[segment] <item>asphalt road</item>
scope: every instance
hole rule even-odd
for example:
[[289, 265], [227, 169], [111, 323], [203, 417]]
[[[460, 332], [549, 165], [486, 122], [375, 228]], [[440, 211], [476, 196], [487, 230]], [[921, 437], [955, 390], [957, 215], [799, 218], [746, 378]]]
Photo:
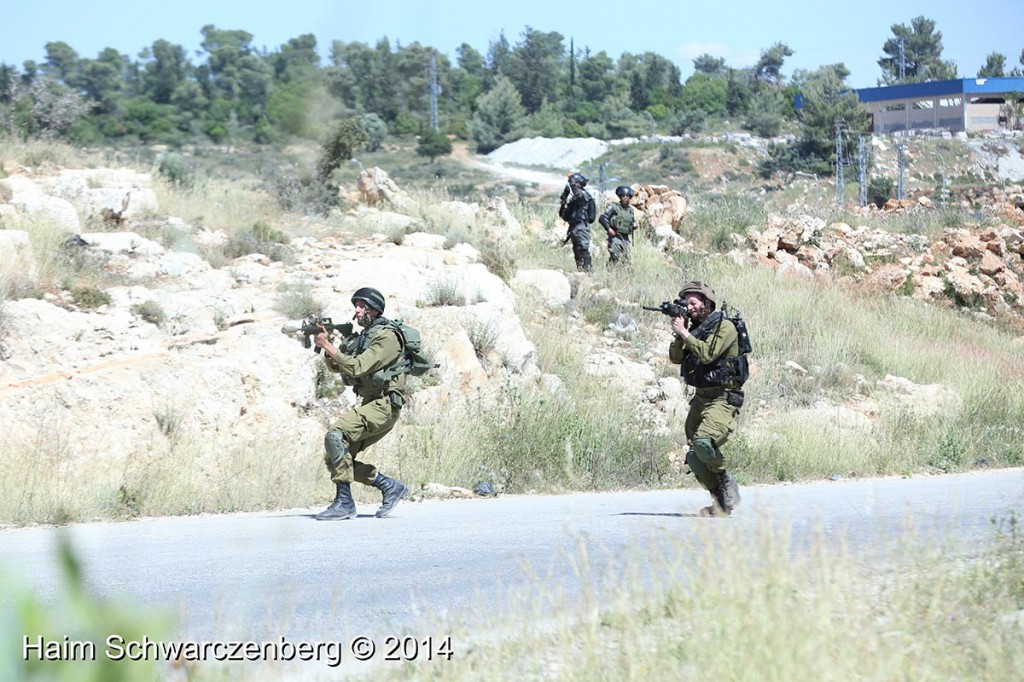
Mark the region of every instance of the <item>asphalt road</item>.
[[706, 494], [692, 489], [401, 503], [392, 518], [375, 519], [373, 506], [360, 506], [360, 517], [342, 522], [316, 522], [312, 510], [145, 519], [130, 522], [77, 524], [64, 528], [44, 527], [0, 530], [0, 571], [29, 583], [46, 601], [59, 600], [63, 592], [54, 559], [58, 533], [67, 532], [81, 560], [90, 590], [142, 607], [163, 608], [182, 617], [181, 637], [316, 638], [411, 633], [420, 636], [444, 634], [418, 631], [481, 609], [493, 614], [507, 595], [544, 588], [572, 596], [582, 586], [577, 567], [584, 546], [597, 589], [613, 589], [619, 558], [651, 556], [700, 531], [735, 528], [753, 531], [767, 523], [791, 530], [794, 552], [823, 534], [827, 542], [844, 540], [853, 556], [868, 564], [900, 560], [896, 546], [909, 524], [920, 543], [951, 543], [970, 554], [992, 538], [992, 518], [1024, 513], [1024, 468], [958, 475], [828, 482], [743, 488], [743, 503], [731, 519], [701, 519], [694, 514], [706, 501]]

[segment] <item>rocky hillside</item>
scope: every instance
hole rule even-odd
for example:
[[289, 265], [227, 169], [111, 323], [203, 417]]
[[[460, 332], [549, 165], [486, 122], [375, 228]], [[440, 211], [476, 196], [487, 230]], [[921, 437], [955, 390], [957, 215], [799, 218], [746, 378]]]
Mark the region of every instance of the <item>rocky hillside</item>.
[[[489, 271], [478, 248], [425, 231], [407, 196], [379, 169], [367, 169], [351, 197], [355, 207], [329, 227], [310, 223], [278, 253], [253, 252], [215, 263], [193, 251], [172, 249], [151, 235], [185, 231], [192, 245], [224, 245], [232, 236], [161, 213], [150, 176], [135, 171], [68, 169], [43, 174], [24, 169], [0, 181], [0, 265], [8, 291], [27, 291], [42, 265], [28, 233], [42, 223], [58, 230], [61, 256], [103, 273], [109, 283], [86, 297], [73, 281], [53, 282], [33, 296], [9, 296], [0, 309], [0, 407], [5, 415], [0, 454], [33, 462], [19, 474], [38, 483], [57, 479], [62, 495], [74, 494], [76, 482], [84, 482], [91, 496], [118, 489], [121, 503], [130, 506], [132, 473], [161, 466], [184, 468], [198, 481], [250, 476], [255, 463], [274, 457], [266, 487], [287, 490], [296, 469], [322, 485], [321, 438], [332, 416], [354, 402], [350, 393], [325, 384], [320, 360], [280, 330], [301, 316], [294, 299], [322, 303], [322, 312], [339, 321], [350, 317], [349, 293], [362, 286], [374, 285], [387, 296], [388, 314], [421, 329], [428, 352], [441, 366], [420, 383], [403, 421], [413, 427], [445, 429], [465, 418], [473, 405], [516, 386], [558, 397], [563, 381], [542, 371], [535, 342], [546, 324], [580, 296], [625, 311], [636, 307], [592, 278], [552, 269], [520, 269], [507, 283]], [[840, 278], [849, 284], [983, 307], [988, 314], [1020, 315], [1023, 303], [1020, 186], [991, 203], [1006, 221], [997, 227], [949, 229], [938, 239], [800, 217], [776, 216], [737, 238], [732, 260], [811, 280]], [[575, 313], [568, 318], [586, 372], [606, 388], [634, 403], [639, 419], [665, 434], [686, 410], [685, 388], [665, 365], [668, 329], [656, 331], [651, 344], [631, 341], [638, 324], [628, 313], [596, 328]], [[447, 225], [461, 225], [491, 246], [506, 240], [560, 241], [564, 227], [520, 223], [500, 198], [483, 205], [449, 202], [432, 207]], [[921, 387], [901, 377], [858, 378], [868, 389], [827, 411], [853, 410], [855, 427], [869, 430], [881, 403], [930, 406], [921, 413], [933, 414], [949, 392], [941, 386]], [[637, 187], [636, 199], [665, 253], [693, 249], [678, 233], [688, 214], [686, 198], [662, 186]], [[774, 405], [764, 402], [747, 410], [752, 443], [772, 437]], [[540, 307], [530, 326], [521, 319], [522, 306]], [[667, 454], [677, 468], [682, 464], [678, 447]], [[299, 503], [311, 501], [306, 489], [296, 493]], [[225, 472], [224, 458], [240, 462]], [[792, 373], [807, 373], [793, 362]]]
[[[824, 220], [807, 216], [797, 218], [771, 217], [764, 228], [752, 227], [747, 231], [746, 240], [732, 256], [740, 261], [749, 260], [809, 279], [821, 275], [838, 277], [842, 282], [875, 290], [897, 292], [926, 300], [943, 300], [987, 313], [1019, 320], [1024, 311], [1024, 188], [1018, 185], [969, 198], [973, 205], [982, 205], [981, 214], [995, 223], [984, 227], [946, 228], [937, 240], [922, 234], [893, 233], [882, 229], [838, 223], [826, 224]], [[927, 212], [935, 210], [933, 203], [924, 196], [917, 200], [889, 201], [881, 213], [896, 214], [903, 211]], [[867, 210], [867, 214], [879, 214], [877, 210]]]

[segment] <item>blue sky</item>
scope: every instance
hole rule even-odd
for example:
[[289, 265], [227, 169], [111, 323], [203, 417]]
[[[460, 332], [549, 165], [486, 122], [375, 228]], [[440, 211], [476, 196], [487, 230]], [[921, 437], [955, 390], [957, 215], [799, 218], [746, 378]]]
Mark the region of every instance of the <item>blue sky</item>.
[[955, 60], [962, 77], [973, 77], [991, 51], [1006, 55], [1008, 67], [1017, 66], [1024, 43], [1024, 0], [896, 0], [864, 0], [841, 4], [824, 0], [785, 0], [777, 4], [747, 0], [725, 2], [665, 0], [638, 2], [515, 0], [511, 2], [479, 2], [447, 0], [393, 0], [352, 2], [347, 0], [169, 0], [152, 3], [124, 0], [0, 0], [0, 62], [20, 65], [26, 60], [44, 61], [46, 42], [64, 41], [83, 57], [94, 58], [107, 46], [133, 57], [160, 38], [184, 46], [195, 64], [203, 25], [249, 31], [256, 47], [273, 50], [290, 39], [309, 32], [315, 35], [323, 56], [333, 40], [373, 43], [385, 36], [404, 45], [415, 42], [435, 47], [455, 61], [455, 48], [465, 41], [485, 55], [489, 44], [503, 31], [511, 44], [517, 43], [526, 25], [540, 31], [557, 31], [580, 47], [588, 46], [617, 58], [623, 53], [657, 52], [680, 65], [684, 79], [692, 72], [692, 57], [705, 53], [725, 58], [728, 65], [738, 67], [753, 65], [762, 50], [781, 40], [796, 52], [783, 66], [783, 74], [841, 61], [853, 72], [848, 82], [855, 87], [874, 86], [881, 73], [876, 63], [893, 24], [908, 24], [919, 14], [934, 20], [943, 37], [943, 58]]

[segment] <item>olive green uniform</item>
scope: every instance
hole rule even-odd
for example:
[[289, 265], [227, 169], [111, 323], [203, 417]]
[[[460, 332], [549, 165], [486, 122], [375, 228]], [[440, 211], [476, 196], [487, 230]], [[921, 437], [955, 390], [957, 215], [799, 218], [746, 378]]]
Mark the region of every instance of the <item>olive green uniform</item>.
[[[741, 386], [726, 381], [724, 385], [695, 387], [695, 391], [685, 423], [685, 436], [692, 446], [687, 454], [687, 462], [699, 482], [706, 488], [713, 491], [717, 488], [715, 475], [724, 470], [724, 458], [720, 449], [737, 427], [737, 418], [742, 401]], [[725, 358], [739, 356], [738, 334], [735, 326], [730, 320], [722, 318], [717, 327], [702, 339], [692, 334], [686, 338], [678, 337], [673, 340], [669, 349], [670, 362], [685, 366], [686, 362], [699, 366], [713, 365]], [[702, 446], [709, 443], [711, 447]]]
[[609, 234], [608, 239], [609, 263], [617, 263], [621, 260], [629, 261], [630, 237], [635, 227], [635, 213], [632, 206], [617, 203], [611, 205], [599, 218], [600, 223], [606, 230], [614, 230], [615, 234]]
[[359, 335], [353, 335], [345, 339], [338, 353], [328, 358], [326, 364], [329, 369], [342, 375], [345, 384], [351, 386], [362, 401], [360, 405], [344, 413], [331, 426], [328, 436], [333, 432], [341, 432], [346, 447], [340, 452], [329, 447], [324, 458], [333, 482], [338, 483], [359, 482], [371, 486], [377, 474], [376, 466], [356, 460], [356, 455], [380, 440], [392, 430], [398, 420], [405, 397], [403, 390], [405, 385], [404, 374], [393, 378], [388, 370], [400, 362], [403, 357], [402, 343], [398, 334], [384, 317], [379, 317]]

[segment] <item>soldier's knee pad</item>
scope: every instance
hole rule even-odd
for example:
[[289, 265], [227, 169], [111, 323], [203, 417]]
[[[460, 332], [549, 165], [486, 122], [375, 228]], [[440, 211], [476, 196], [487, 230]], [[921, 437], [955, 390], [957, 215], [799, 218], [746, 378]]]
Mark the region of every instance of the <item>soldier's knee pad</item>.
[[340, 464], [348, 453], [348, 448], [341, 431], [332, 430], [325, 435], [324, 442], [326, 454], [325, 459], [332, 465], [336, 467]]
[[692, 471], [697, 471], [698, 468], [703, 469], [704, 467], [702, 461], [697, 456], [692, 447], [686, 451], [685, 461]]
[[710, 464], [717, 459], [718, 454], [711, 438], [705, 437], [696, 437], [692, 443], [691, 450], [698, 459], [705, 464]]

